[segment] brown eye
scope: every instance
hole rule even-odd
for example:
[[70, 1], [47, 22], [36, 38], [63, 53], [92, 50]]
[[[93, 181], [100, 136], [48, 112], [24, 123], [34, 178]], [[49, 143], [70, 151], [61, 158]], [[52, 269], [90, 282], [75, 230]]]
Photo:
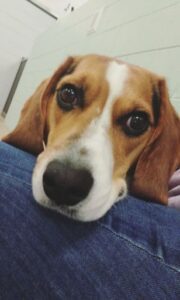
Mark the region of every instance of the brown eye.
[[82, 90], [72, 85], [66, 85], [59, 90], [57, 90], [57, 102], [58, 104], [63, 110], [68, 111], [69, 111], [79, 106], [82, 107], [83, 101], [83, 95]]
[[150, 124], [148, 114], [144, 112], [140, 111], [134, 111], [132, 113], [122, 117], [118, 122], [122, 127], [123, 131], [127, 134], [126, 135], [134, 137], [143, 134], [148, 128]]

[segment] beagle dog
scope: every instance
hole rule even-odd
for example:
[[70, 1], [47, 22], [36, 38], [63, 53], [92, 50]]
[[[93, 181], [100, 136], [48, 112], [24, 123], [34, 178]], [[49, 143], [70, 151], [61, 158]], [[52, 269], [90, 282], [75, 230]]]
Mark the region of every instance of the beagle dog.
[[126, 196], [128, 190], [133, 194], [144, 199], [148, 199], [167, 205], [168, 193], [168, 182], [171, 175], [180, 165], [180, 120], [170, 103], [165, 79], [149, 71], [134, 65], [128, 64], [113, 58], [95, 55], [85, 55], [87, 56], [70, 57], [56, 70], [52, 77], [42, 82], [35, 92], [26, 103], [22, 111], [19, 122], [13, 132], [4, 137], [4, 141], [30, 152], [39, 155], [33, 172], [32, 183], [33, 195], [37, 202], [45, 206], [77, 220], [88, 221], [96, 220], [105, 214], [113, 204]]

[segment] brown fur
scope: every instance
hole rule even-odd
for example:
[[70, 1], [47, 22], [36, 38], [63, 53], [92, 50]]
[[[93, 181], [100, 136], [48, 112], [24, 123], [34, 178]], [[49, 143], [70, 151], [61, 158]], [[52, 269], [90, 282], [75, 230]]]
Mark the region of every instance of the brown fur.
[[[112, 112], [112, 125], [109, 132], [112, 142], [114, 154], [115, 167], [113, 176], [115, 180], [121, 177], [126, 178], [131, 168], [134, 169], [133, 175], [129, 184], [131, 192], [140, 197], [149, 199], [166, 204], [167, 200], [168, 181], [173, 172], [180, 166], [180, 121], [169, 101], [168, 93], [165, 80], [162, 78], [148, 71], [133, 65], [128, 65], [130, 70], [128, 79], [123, 94], [115, 102]], [[4, 138], [4, 141], [38, 155], [43, 150], [42, 144], [44, 139], [49, 149], [65, 147], [75, 139], [78, 138], [92, 120], [97, 117], [102, 111], [108, 96], [108, 84], [105, 78], [106, 69], [108, 64], [112, 59], [93, 55], [81, 57], [69, 58], [57, 70], [51, 78], [43, 82], [27, 102], [22, 111], [20, 120], [15, 130]], [[117, 118], [136, 109], [143, 110], [150, 116], [151, 126], [143, 135], [133, 138], [128, 138], [116, 122]], [[67, 113], [62, 111], [57, 105], [55, 95], [55, 90], [66, 83], [75, 84], [82, 87], [85, 91], [85, 101], [83, 109], [79, 108]], [[153, 88], [157, 90], [161, 101], [160, 112], [160, 116], [156, 124], [153, 113], [152, 102]]]

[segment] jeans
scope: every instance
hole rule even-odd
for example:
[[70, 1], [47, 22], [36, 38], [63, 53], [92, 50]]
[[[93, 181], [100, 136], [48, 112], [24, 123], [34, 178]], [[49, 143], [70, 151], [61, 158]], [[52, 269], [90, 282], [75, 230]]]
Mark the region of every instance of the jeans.
[[36, 160], [34, 156], [0, 142], [0, 274], [0, 300], [17, 300], [21, 299], [38, 300], [54, 300], [58, 299], [69, 300], [102, 300], [126, 300], [162, 300], [180, 300], [180, 212], [174, 208], [167, 207], [137, 199], [130, 196], [116, 204], [112, 208], [104, 217], [95, 222], [83, 223], [69, 219], [57, 213], [42, 207], [34, 201], [31, 189], [31, 182], [32, 170]]

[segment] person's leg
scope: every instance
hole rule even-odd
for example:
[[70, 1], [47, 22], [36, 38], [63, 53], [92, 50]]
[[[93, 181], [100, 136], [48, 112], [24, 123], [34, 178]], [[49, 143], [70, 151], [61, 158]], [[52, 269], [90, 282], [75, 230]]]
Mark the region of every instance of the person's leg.
[[180, 213], [174, 209], [138, 200], [132, 197], [118, 203], [99, 221], [88, 223], [77, 222], [64, 217], [57, 213], [46, 209], [38, 205], [33, 199], [31, 189], [31, 180], [32, 170], [36, 159], [30, 155], [0, 142], [0, 268], [0, 299], [36, 299], [40, 300], [71, 299], [106, 299], [137, 300], [142, 299], [149, 300], [180, 299], [180, 236], [179, 232], [180, 224]]

